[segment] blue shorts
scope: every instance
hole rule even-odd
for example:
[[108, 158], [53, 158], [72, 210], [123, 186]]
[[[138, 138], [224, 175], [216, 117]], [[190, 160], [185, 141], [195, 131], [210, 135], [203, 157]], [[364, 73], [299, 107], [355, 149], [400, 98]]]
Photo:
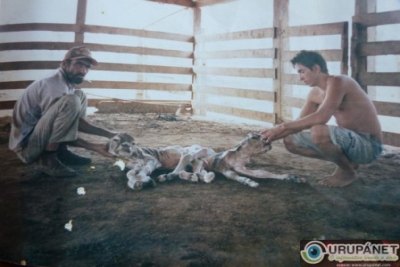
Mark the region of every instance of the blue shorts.
[[[361, 164], [366, 164], [371, 162], [375, 160], [381, 154], [382, 150], [382, 144], [380, 141], [370, 134], [362, 133], [358, 133], [351, 130], [335, 126], [328, 125], [331, 140], [333, 144], [341, 148], [343, 152], [351, 162]], [[317, 145], [312, 142], [311, 133], [308, 131], [304, 131], [292, 135], [292, 139], [295, 145], [306, 148], [311, 149], [323, 155], [322, 151], [318, 147]]]

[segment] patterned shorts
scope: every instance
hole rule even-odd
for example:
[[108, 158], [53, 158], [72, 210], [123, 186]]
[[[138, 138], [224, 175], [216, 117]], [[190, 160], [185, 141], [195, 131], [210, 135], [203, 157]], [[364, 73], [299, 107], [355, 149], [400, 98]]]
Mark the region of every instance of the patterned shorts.
[[[381, 153], [383, 148], [381, 142], [374, 137], [370, 134], [362, 133], [358, 133], [351, 130], [335, 126], [328, 126], [332, 143], [341, 148], [343, 152], [348, 158], [351, 162], [361, 164], [366, 164], [371, 162], [375, 160]], [[323, 154], [316, 144], [315, 145], [312, 141], [311, 133], [308, 131], [304, 131], [292, 135], [292, 140], [297, 146], [306, 148], [311, 149], [321, 154]]]

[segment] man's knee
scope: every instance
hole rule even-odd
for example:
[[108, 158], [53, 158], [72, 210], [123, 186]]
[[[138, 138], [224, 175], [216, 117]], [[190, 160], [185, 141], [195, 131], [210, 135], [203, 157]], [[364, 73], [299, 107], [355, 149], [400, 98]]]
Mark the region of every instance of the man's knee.
[[85, 93], [81, 90], [75, 90], [74, 93], [79, 99], [80, 105], [80, 117], [84, 117], [86, 115], [86, 111], [88, 104], [87, 98]]
[[60, 99], [61, 103], [60, 103], [63, 107], [67, 107], [63, 109], [61, 110], [64, 110], [70, 113], [75, 113], [79, 114], [82, 108], [80, 97], [74, 94], [69, 94], [71, 95], [66, 95], [64, 96]]
[[284, 136], [283, 141], [284, 145], [287, 150], [291, 152], [295, 151], [296, 145], [294, 141], [294, 139], [292, 135], [290, 135], [285, 137]]
[[316, 145], [324, 144], [331, 141], [329, 129], [330, 128], [326, 125], [315, 125], [310, 128], [311, 134], [312, 142]]

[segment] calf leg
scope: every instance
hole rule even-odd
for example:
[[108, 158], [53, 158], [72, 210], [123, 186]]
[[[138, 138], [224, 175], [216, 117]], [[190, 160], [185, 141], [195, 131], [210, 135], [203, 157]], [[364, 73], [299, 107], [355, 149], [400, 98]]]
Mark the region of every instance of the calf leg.
[[207, 172], [204, 168], [204, 161], [200, 159], [198, 159], [193, 162], [193, 173], [197, 175], [195, 176], [198, 176], [200, 180], [206, 183], [209, 183], [213, 181], [215, 177], [215, 176], [214, 172]]
[[200, 159], [196, 159], [192, 161], [191, 165], [193, 170], [192, 171], [194, 172], [189, 172], [182, 170], [184, 171], [179, 172], [179, 178], [183, 180], [186, 180], [194, 182], [202, 181], [206, 183], [208, 183], [212, 182], [216, 175], [212, 172], [208, 172], [204, 169], [203, 164], [204, 166], [204, 161]]
[[265, 179], [270, 179], [287, 180], [297, 182], [304, 182], [304, 179], [302, 179], [294, 175], [288, 174], [278, 174], [263, 170], [255, 170], [249, 169], [244, 166], [239, 166], [241, 167], [235, 167], [234, 170], [238, 173], [252, 178]]
[[157, 166], [154, 161], [149, 161], [145, 164], [138, 164], [134, 166], [133, 167], [130, 171], [128, 171], [126, 175], [128, 179], [128, 186], [132, 189], [141, 190], [145, 185], [150, 184], [154, 186], [155, 186], [155, 183], [153, 179], [151, 179], [150, 174], [154, 171]]
[[247, 185], [254, 188], [254, 187], [258, 187], [259, 184], [246, 177], [238, 175], [235, 171], [230, 170], [226, 170], [221, 173], [229, 179], [231, 179], [243, 184]]
[[191, 162], [193, 158], [192, 155], [188, 154], [184, 154], [182, 155], [181, 156], [179, 162], [173, 171], [167, 174], [163, 174], [158, 176], [157, 179], [158, 181], [163, 182], [167, 180], [172, 180], [178, 177], [179, 177], [180, 172], [184, 171], [187, 165]]

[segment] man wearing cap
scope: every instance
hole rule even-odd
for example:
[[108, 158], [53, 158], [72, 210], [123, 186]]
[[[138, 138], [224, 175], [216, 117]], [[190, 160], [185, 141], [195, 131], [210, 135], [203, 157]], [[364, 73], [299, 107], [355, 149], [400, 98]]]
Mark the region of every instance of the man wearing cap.
[[47, 78], [36, 81], [29, 85], [14, 107], [12, 119], [12, 127], [9, 142], [9, 148], [16, 153], [23, 162], [29, 164], [34, 162], [38, 170], [48, 175], [58, 177], [75, 176], [77, 172], [64, 164], [82, 165], [91, 163], [91, 159], [76, 155], [67, 149], [67, 145], [83, 147], [97, 152], [105, 156], [110, 156], [105, 145], [88, 142], [78, 137], [78, 131], [108, 138], [118, 134], [109, 130], [95, 126], [85, 119], [87, 104], [86, 96], [82, 90], [76, 89], [76, 85], [81, 84], [92, 65], [97, 65], [97, 61], [91, 56], [90, 50], [83, 46], [71, 48], [66, 54], [59, 68], [55, 74]]

